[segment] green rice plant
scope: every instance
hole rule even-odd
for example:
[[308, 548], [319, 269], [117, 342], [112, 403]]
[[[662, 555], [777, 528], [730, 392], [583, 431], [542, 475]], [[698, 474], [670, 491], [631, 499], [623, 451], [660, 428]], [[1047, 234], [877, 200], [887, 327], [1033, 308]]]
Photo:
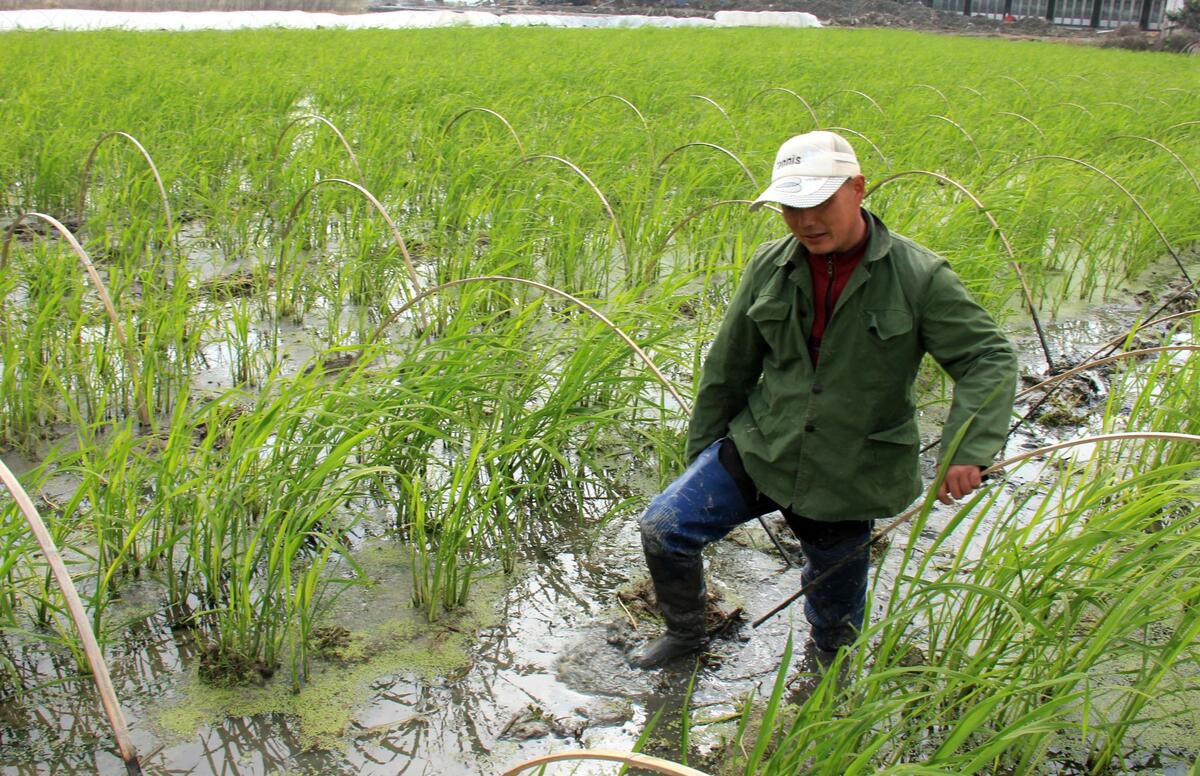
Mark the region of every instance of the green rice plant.
[[476, 523], [471, 516], [477, 510], [486, 509], [486, 497], [494, 490], [493, 486], [481, 487], [477, 479], [480, 455], [487, 439], [480, 438], [473, 441], [463, 463], [450, 470], [444, 496], [439, 493], [433, 510], [429, 510], [428, 499], [433, 489], [425, 482], [401, 479], [401, 488], [409, 495], [408, 512], [411, 517], [412, 540], [418, 551], [413, 565], [414, 605], [424, 610], [429, 621], [436, 620], [440, 609], [452, 610], [465, 602], [478, 558], [466, 554]]
[[[271, 672], [290, 636], [302, 637], [291, 658], [293, 670], [305, 668], [303, 640], [311, 630], [317, 609], [329, 602], [321, 587], [346, 580], [327, 580], [320, 577], [332, 554], [345, 552], [343, 534], [354, 518], [339, 513], [339, 508], [356, 488], [358, 480], [381, 473], [381, 469], [354, 463], [356, 448], [374, 429], [343, 423], [336, 410], [343, 397], [336, 392], [314, 396], [323, 386], [310, 380], [291, 384], [277, 396], [262, 399], [224, 429], [209, 428], [201, 449], [207, 456], [204, 482], [192, 483], [205, 489], [198, 500], [204, 517], [189, 531], [189, 550], [201, 611], [195, 615], [209, 631], [208, 677], [220, 682], [243, 679], [253, 671]], [[223, 438], [220, 451], [213, 448]]]

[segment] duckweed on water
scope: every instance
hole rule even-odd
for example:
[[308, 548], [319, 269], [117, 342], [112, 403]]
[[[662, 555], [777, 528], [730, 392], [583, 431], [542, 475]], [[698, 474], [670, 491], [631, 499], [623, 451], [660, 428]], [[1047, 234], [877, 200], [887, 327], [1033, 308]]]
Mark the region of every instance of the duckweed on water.
[[296, 694], [287, 678], [281, 672], [261, 686], [215, 687], [192, 678], [182, 689], [183, 697], [157, 715], [156, 722], [170, 738], [192, 737], [200, 726], [229, 718], [283, 713], [297, 721], [295, 728], [304, 747], [332, 749], [344, 745], [356, 712], [372, 697], [372, 683], [392, 674], [411, 673], [426, 677], [452, 675], [469, 667], [469, 648], [478, 630], [499, 624], [497, 600], [504, 594], [505, 581], [500, 575], [481, 576], [467, 605], [432, 625], [411, 604], [411, 552], [403, 547], [375, 542], [358, 553], [359, 561], [374, 582], [369, 587], [350, 590], [342, 596], [329, 614], [329, 625], [346, 629], [344, 646], [333, 650], [328, 658], [315, 663], [309, 679]]

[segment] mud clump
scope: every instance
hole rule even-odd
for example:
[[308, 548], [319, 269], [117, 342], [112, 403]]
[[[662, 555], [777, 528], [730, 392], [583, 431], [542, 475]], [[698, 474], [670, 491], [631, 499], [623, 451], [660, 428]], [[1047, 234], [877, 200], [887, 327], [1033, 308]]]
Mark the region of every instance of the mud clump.
[[313, 631], [313, 637], [315, 650], [322, 658], [339, 660], [343, 662], [363, 662], [366, 658], [356, 641], [354, 634], [346, 628], [340, 625], [331, 625], [317, 628]]
[[579, 740], [586, 726], [586, 720], [573, 718], [554, 718], [537, 705], [530, 704], [511, 718], [500, 734], [504, 738], [520, 740], [530, 740], [552, 736]]
[[200, 656], [198, 672], [201, 681], [213, 687], [262, 686], [274, 675], [275, 667], [260, 660], [222, 649], [218, 644], [211, 643], [205, 646]]
[[[1079, 373], [1047, 387], [1037, 402], [1040, 408], [1035, 419], [1044, 426], [1054, 428], [1085, 425], [1089, 421], [1093, 408], [1105, 394], [1104, 388], [1099, 379], [1089, 373]], [[1022, 379], [1030, 385], [1037, 384], [1039, 378], [1026, 376]]]
[[[656, 602], [652, 583], [649, 578], [644, 578], [632, 587], [617, 592], [617, 597], [626, 613], [632, 619], [630, 624], [637, 628], [642, 621], [661, 621]], [[722, 598], [714, 585], [710, 585], [707, 590], [706, 603], [706, 629], [710, 636], [717, 636], [729, 633], [743, 620], [743, 609], [739, 606], [731, 606]], [[620, 635], [623, 631], [609, 628], [608, 642], [616, 646], [628, 646], [628, 639], [621, 639]]]

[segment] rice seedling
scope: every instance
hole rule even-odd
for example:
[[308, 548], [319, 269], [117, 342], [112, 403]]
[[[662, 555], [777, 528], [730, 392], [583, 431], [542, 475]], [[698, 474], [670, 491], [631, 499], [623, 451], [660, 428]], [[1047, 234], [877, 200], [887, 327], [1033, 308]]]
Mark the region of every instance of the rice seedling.
[[[126, 32], [6, 36], [0, 90], [0, 215], [13, 220], [0, 287], [0, 445], [39, 456], [38, 480], [57, 472], [75, 481], [48, 528], [82, 581], [90, 630], [112, 639], [112, 597], [136, 577], [160, 582], [170, 623], [197, 631], [207, 681], [245, 683], [286, 665], [294, 689], [304, 683], [320, 618], [344, 588], [367, 582], [352, 557], [364, 532], [383, 532], [412, 551], [413, 605], [433, 620], [465, 602], [482, 574], [519, 574], [542, 525], [604, 524], [640, 500], [619, 474], [633, 467], [663, 481], [681, 465], [679, 440], [706, 345], [755, 245], [784, 232], [772, 212], [746, 212], [781, 137], [823, 125], [850, 136], [877, 186], [868, 204], [893, 227], [945, 255], [977, 297], [1019, 333], [1035, 328], [1048, 373], [1071, 364], [1074, 354], [1053, 352], [1042, 323], [1071, 301], [1113, 299], [1146, 269], [1165, 265], [1190, 286], [1198, 231], [1195, 63], [1031, 44], [909, 37], [890, 31], [612, 31], [604, 36], [536, 30], [294, 31], [162, 36], [154, 48]], [[1121, 438], [1087, 455], [1062, 453], [1031, 475], [1032, 461], [948, 518], [920, 508], [887, 562], [901, 583], [876, 595], [887, 607], [842, 665], [854, 681], [839, 687], [830, 673], [798, 709], [784, 702], [787, 674], [739, 722], [746, 752], [728, 754], [747, 773], [1036, 770], [1056, 747], [1098, 771], [1117, 761], [1178, 666], [1196, 661], [1194, 448], [1177, 437]], [[1191, 351], [1178, 347], [1119, 358], [1098, 433], [1197, 433]], [[25, 535], [6, 522], [0, 532], [0, 620], [7, 628], [54, 626], [68, 607]], [[1191, 347], [1192, 323], [1168, 319], [1166, 291], [1130, 318], [1176, 323], [1171, 344]], [[935, 413], [947, 386], [932, 367], [921, 406]], [[53, 232], [27, 230], [26, 212], [57, 219]], [[121, 98], [83, 104], [71, 95], [102, 89]], [[796, 52], [792, 62], [754, 56], [765, 47]], [[806, 52], [853, 51], [856, 65]], [[906, 67], [882, 66], [904, 46]]]

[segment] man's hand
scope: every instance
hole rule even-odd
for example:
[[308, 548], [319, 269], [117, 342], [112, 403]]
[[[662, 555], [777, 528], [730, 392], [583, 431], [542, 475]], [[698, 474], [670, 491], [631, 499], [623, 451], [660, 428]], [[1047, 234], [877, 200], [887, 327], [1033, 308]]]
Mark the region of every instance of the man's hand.
[[966, 495], [980, 486], [982, 482], [982, 468], [976, 465], [956, 464], [948, 467], [945, 477], [938, 490], [938, 499], [945, 504], [953, 504], [955, 500]]

